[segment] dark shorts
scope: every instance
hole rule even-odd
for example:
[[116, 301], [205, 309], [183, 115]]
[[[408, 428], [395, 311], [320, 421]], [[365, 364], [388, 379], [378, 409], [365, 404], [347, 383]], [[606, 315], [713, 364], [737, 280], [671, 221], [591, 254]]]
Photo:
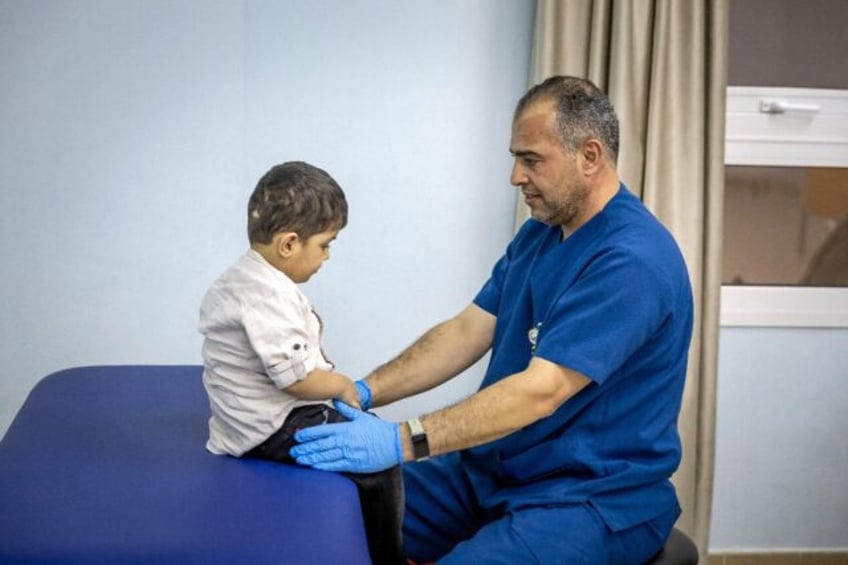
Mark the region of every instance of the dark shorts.
[[[356, 484], [359, 496], [371, 558], [374, 564], [383, 565], [395, 565], [405, 563], [401, 531], [404, 506], [403, 481], [399, 465], [376, 473], [342, 473]], [[294, 440], [294, 435], [298, 429], [331, 423], [346, 422], [345, 418], [332, 408], [324, 404], [312, 404], [298, 407], [291, 412], [281, 428], [260, 445], [246, 453], [245, 456], [292, 464], [297, 464], [289, 455], [289, 450], [298, 443]]]

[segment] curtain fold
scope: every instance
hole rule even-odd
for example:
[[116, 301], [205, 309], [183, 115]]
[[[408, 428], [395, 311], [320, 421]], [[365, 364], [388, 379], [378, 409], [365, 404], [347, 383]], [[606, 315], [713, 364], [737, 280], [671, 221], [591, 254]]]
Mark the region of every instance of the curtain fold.
[[[609, 94], [621, 121], [621, 145], [618, 167], [623, 182], [638, 195], [676, 237], [686, 259], [692, 281], [695, 304], [695, 325], [679, 426], [683, 445], [683, 462], [673, 478], [684, 511], [677, 525], [695, 540], [706, 564], [713, 481], [715, 413], [721, 267], [725, 96], [727, 69], [728, 0], [538, 0], [530, 81], [533, 85], [556, 73], [588, 78]], [[516, 230], [529, 215], [519, 196], [516, 217]]]

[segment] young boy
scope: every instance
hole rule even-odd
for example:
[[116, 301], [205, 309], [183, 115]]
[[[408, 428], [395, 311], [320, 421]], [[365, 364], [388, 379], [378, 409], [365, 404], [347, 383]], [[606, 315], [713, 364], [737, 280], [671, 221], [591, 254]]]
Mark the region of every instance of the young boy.
[[[299, 428], [345, 420], [331, 406], [334, 397], [359, 408], [359, 396], [352, 380], [334, 370], [320, 347], [322, 322], [296, 284], [307, 282], [329, 256], [329, 246], [347, 222], [347, 204], [343, 191], [327, 172], [303, 162], [290, 162], [275, 166], [260, 179], [248, 202], [248, 235], [251, 248], [210, 287], [201, 303], [199, 329], [203, 336], [204, 384], [211, 404], [207, 449], [215, 454], [254, 457], [294, 464], [287, 451], [296, 443], [292, 436]], [[397, 466], [381, 473], [347, 475], [357, 483], [371, 556], [374, 563], [404, 563], [401, 533], [403, 500], [400, 470]]]

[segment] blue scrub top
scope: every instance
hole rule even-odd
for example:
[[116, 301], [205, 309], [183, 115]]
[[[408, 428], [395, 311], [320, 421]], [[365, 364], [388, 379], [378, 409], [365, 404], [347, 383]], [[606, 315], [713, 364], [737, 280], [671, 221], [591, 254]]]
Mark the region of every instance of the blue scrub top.
[[464, 467], [483, 506], [504, 509], [523, 506], [591, 502], [614, 532], [651, 519], [677, 505], [677, 498], [669, 478], [680, 464], [681, 448], [676, 423], [681, 404], [693, 318], [692, 293], [684, 260], [672, 236], [624, 185], [602, 211], [561, 242], [561, 229], [528, 219], [473, 302], [497, 317], [491, 358], [481, 389], [526, 368], [533, 354], [581, 373], [593, 381], [552, 415], [497, 441], [462, 452]]

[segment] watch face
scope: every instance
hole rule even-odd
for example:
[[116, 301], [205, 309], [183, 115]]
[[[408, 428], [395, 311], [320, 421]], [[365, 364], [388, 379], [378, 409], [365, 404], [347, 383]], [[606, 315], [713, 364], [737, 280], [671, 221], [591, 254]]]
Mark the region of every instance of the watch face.
[[425, 436], [417, 436], [413, 438], [413, 453], [416, 460], [423, 460], [429, 458], [429, 449], [427, 441]]

